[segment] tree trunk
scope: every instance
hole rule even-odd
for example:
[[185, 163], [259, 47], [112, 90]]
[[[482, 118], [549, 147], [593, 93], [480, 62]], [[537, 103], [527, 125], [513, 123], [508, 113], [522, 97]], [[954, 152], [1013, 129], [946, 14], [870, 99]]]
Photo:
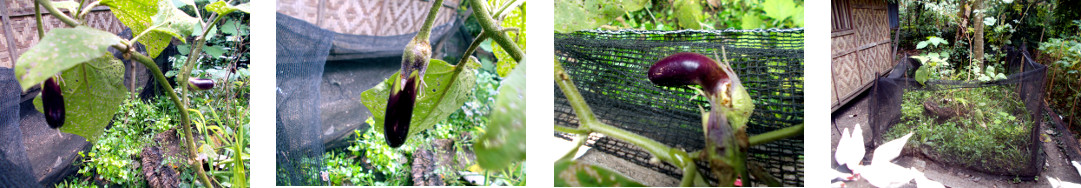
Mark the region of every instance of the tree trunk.
[[[984, 68], [983, 64], [984, 50], [984, 24], [983, 22], [984, 18], [984, 14], [981, 10], [981, 12], [976, 14], [974, 18], [971, 22], [975, 30], [974, 39], [972, 43], [973, 63], [982, 70]], [[973, 10], [978, 10], [984, 7], [982, 5], [984, 0], [975, 0], [973, 4]]]

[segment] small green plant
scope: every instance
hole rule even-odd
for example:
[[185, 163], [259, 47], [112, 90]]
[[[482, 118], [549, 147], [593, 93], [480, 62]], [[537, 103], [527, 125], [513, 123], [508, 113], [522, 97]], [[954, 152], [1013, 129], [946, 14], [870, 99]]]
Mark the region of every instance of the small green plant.
[[952, 75], [953, 71], [949, 68], [950, 64], [949, 61], [950, 55], [949, 51], [944, 50], [946, 46], [949, 42], [937, 36], [932, 36], [927, 38], [927, 40], [919, 42], [916, 47], [918, 49], [927, 49], [920, 55], [911, 57], [920, 61], [922, 65], [917, 70], [915, 74], [915, 79], [922, 84], [929, 79], [942, 78]]

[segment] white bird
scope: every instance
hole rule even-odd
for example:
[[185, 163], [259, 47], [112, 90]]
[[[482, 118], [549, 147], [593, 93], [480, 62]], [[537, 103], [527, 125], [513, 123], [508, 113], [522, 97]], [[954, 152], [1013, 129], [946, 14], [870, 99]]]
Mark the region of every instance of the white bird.
[[856, 124], [853, 131], [850, 133], [848, 128], [844, 128], [835, 153], [835, 158], [840, 166], [848, 164], [849, 167], [857, 166], [863, 158], [865, 154], [865, 149], [863, 143], [863, 133], [860, 125]]
[[1081, 173], [1081, 164], [1080, 164], [1076, 161], [1071, 161], [1072, 165], [1076, 168], [1074, 169], [1077, 170], [1080, 175]]
[[875, 149], [874, 154], [871, 164], [888, 163], [899, 156], [904, 146], [913, 134], [911, 132], [902, 137], [885, 143], [879, 146]]
[[897, 188], [905, 185], [915, 178], [915, 176], [910, 169], [902, 167], [893, 163], [873, 163], [870, 165], [860, 167], [858, 174], [863, 179], [867, 180], [872, 186], [883, 188]]
[[1049, 176], [1045, 176], [1045, 177], [1050, 183], [1052, 188], [1076, 188], [1081, 187], [1081, 184], [1069, 182], [1062, 181], [1056, 178], [1053, 178]]
[[945, 188], [945, 186], [941, 183], [928, 179], [926, 176], [919, 172], [914, 169], [911, 170], [915, 173], [918, 173], [919, 175], [915, 177], [916, 183], [918, 188]]

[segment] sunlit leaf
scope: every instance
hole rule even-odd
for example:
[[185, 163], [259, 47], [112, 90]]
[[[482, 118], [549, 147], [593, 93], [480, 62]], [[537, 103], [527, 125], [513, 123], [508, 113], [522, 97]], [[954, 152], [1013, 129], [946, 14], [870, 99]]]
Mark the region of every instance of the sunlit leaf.
[[[126, 89], [123, 85], [124, 67], [121, 61], [106, 53], [100, 53], [97, 58], [64, 71], [62, 74], [63, 80], [60, 85], [65, 104], [66, 115], [65, 122], [60, 131], [81, 136], [94, 143], [105, 130], [113, 116], [119, 109], [121, 104], [127, 96]], [[36, 108], [42, 111], [40, 95], [33, 102]]]
[[[424, 81], [427, 85], [422, 92], [418, 92], [418, 97], [414, 109], [408, 136], [410, 136], [432, 127], [436, 123], [445, 119], [452, 113], [458, 110], [468, 98], [468, 94], [475, 85], [475, 75], [472, 67], [479, 66], [475, 61], [470, 61], [468, 66], [455, 77], [453, 73], [454, 66], [437, 59], [431, 59], [424, 77]], [[390, 90], [391, 80], [387, 80], [361, 93], [361, 101], [371, 113], [375, 122], [373, 126], [377, 132], [382, 132], [387, 102]], [[387, 78], [398, 78], [398, 73], [396, 73]]]
[[930, 73], [929, 66], [920, 66], [915, 73], [915, 77], [916, 81], [920, 83], [922, 85], [929, 79], [930, 75]]
[[[198, 19], [187, 14], [170, 3], [159, 3], [158, 13], [152, 17], [152, 25], [155, 26], [150, 32], [158, 32], [170, 35], [175, 38], [184, 39], [189, 36], [202, 31], [202, 28]], [[182, 42], [186, 42], [185, 40], [181, 40]]]
[[[132, 33], [141, 33], [151, 27], [153, 23], [152, 19], [158, 12], [159, 4], [160, 0], [102, 0], [99, 4], [109, 6], [114, 16], [126, 26], [131, 29]], [[138, 39], [138, 42], [142, 44], [146, 47], [147, 54], [152, 58], [157, 57], [168, 45], [171, 40], [172, 36], [168, 34], [159, 32], [150, 32]]]
[[751, 12], [748, 12], [742, 16], [741, 24], [741, 28], [744, 29], [756, 29], [761, 28], [763, 22], [761, 18], [755, 13]]
[[567, 33], [580, 30], [593, 29], [606, 24], [625, 13], [618, 1], [594, 0], [556, 0], [554, 8], [557, 15], [554, 21], [554, 30], [560, 33]]
[[525, 81], [526, 69], [526, 63], [523, 62], [502, 82], [492, 110], [491, 120], [484, 133], [474, 145], [479, 165], [485, 169], [494, 170], [504, 169], [514, 163], [525, 159], [526, 147], [525, 111], [526, 107], [526, 85]]
[[559, 187], [643, 187], [646, 186], [634, 180], [616, 172], [600, 166], [596, 166], [577, 162], [572, 160], [558, 160], [554, 166], [554, 186]]
[[631, 12], [640, 10], [646, 7], [650, 1], [648, 0], [622, 0], [623, 7], [625, 11], [627, 11]]
[[700, 22], [703, 18], [704, 11], [703, 13], [701, 6], [697, 1], [693, 0], [677, 0], [675, 7], [675, 13], [678, 20], [679, 25], [684, 28], [689, 29], [701, 29], [702, 27]]
[[767, 17], [776, 20], [781, 21], [791, 16], [796, 10], [796, 4], [791, 0], [765, 0], [762, 6], [765, 13]]
[[122, 40], [112, 33], [83, 26], [73, 28], [58, 28], [50, 30], [42, 39], [42, 40], [22, 54], [17, 60], [14, 69], [16, 75], [23, 90], [27, 89], [44, 81], [55, 74], [84, 62], [100, 57], [111, 45], [118, 44]]

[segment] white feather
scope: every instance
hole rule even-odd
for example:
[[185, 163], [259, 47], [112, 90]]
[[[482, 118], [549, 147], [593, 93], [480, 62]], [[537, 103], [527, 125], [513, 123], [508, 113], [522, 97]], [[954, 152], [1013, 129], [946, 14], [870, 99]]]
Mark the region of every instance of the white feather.
[[856, 124], [853, 131], [850, 134], [848, 128], [843, 129], [842, 136], [839, 141], [835, 155], [835, 157], [839, 165], [843, 165], [848, 164], [849, 168], [859, 165], [860, 161], [864, 158], [865, 150], [863, 146], [863, 136], [860, 124]]
[[881, 145], [875, 149], [874, 154], [872, 161], [872, 164], [888, 163], [899, 156], [904, 146], [907, 142], [909, 138], [914, 134], [910, 133], [902, 137], [888, 142]]

